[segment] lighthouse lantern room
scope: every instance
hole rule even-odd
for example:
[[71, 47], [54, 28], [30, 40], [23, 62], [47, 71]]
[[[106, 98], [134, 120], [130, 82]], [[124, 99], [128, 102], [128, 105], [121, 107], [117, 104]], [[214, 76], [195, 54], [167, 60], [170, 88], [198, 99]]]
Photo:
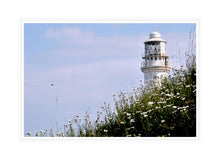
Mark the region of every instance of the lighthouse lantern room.
[[144, 74], [144, 78], [145, 82], [145, 84], [147, 80], [154, 79], [159, 79], [161, 76], [166, 77], [168, 74], [171, 68], [168, 60], [169, 58], [166, 53], [166, 44], [167, 42], [165, 40], [161, 39], [161, 34], [156, 30], [150, 34], [150, 39], [145, 42], [144, 41], [145, 47], [145, 52], [143, 56], [141, 57], [145, 60], [143, 60], [141, 66], [141, 70]]

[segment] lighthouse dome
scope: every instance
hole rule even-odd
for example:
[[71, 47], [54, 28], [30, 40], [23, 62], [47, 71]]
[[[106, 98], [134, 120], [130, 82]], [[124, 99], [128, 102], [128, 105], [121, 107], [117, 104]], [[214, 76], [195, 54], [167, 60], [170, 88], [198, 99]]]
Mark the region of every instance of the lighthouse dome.
[[161, 38], [161, 34], [158, 32], [155, 31], [150, 34], [150, 38]]
[[164, 42], [166, 43], [166, 41], [162, 39], [161, 40], [161, 35], [158, 31], [157, 33], [157, 30], [156, 30], [150, 34], [150, 39], [145, 42], [146, 43], [155, 41]]

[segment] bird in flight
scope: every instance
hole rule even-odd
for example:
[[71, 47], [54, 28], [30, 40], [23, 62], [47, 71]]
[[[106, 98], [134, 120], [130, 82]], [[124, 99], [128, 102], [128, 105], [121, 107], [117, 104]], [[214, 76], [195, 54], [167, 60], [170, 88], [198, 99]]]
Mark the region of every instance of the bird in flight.
[[54, 86], [54, 84], [51, 84], [51, 86]]

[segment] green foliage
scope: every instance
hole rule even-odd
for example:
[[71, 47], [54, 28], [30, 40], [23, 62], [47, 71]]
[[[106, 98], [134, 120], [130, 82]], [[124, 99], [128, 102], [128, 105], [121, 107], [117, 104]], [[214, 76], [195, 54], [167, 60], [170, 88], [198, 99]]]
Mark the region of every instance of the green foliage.
[[115, 137], [134, 136], [145, 136], [149, 137], [164, 136], [177, 136], [181, 137], [186, 136], [196, 136], [196, 70], [192, 69], [189, 73], [181, 68], [180, 70], [175, 70], [173, 77], [164, 78], [159, 86], [157, 85], [152, 85], [151, 88], [147, 88], [146, 86], [142, 85], [138, 88], [134, 88], [132, 92], [122, 93], [118, 96], [118, 100], [114, 96], [116, 110], [116, 114], [112, 114], [110, 109], [105, 106], [104, 110], [106, 114], [105, 121], [100, 126], [96, 126], [96, 136], [111, 136]]

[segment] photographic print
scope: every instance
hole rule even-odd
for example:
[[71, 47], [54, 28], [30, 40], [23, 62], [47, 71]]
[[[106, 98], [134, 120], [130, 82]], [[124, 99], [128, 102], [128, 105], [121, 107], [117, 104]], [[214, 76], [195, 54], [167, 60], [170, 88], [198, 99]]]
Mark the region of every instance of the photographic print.
[[197, 108], [196, 104], [197, 94], [196, 88], [197, 74], [197, 22], [101, 22], [31, 22], [25, 21], [22, 23], [23, 29], [23, 126], [23, 136], [26, 137], [197, 137]]

